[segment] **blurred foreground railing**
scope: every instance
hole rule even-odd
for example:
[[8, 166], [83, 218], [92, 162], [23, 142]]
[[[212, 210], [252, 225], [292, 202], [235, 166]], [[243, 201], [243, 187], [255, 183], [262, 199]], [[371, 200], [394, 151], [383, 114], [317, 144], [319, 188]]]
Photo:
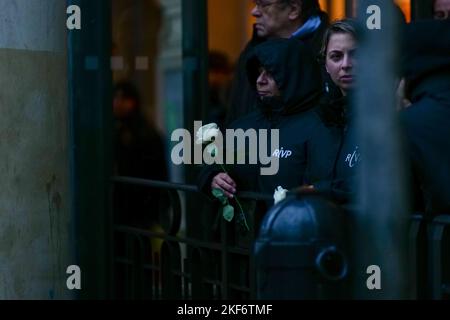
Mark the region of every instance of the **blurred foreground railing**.
[[[316, 252], [308, 249], [303, 256], [311, 261], [301, 262], [295, 248], [308, 248], [303, 244], [299, 245], [292, 242], [292, 222], [289, 232], [285, 232], [286, 244], [277, 237], [273, 257], [261, 262], [255, 258], [255, 246], [262, 222], [266, 231], [271, 222], [263, 221], [265, 215], [264, 200], [270, 200], [271, 196], [248, 192], [239, 193], [251, 231], [244, 233], [235, 220], [230, 224], [221, 217], [218, 204], [204, 197], [198, 204], [199, 216], [184, 211], [182, 198], [199, 193], [195, 186], [114, 176], [113, 184], [125, 184], [163, 190], [169, 200], [166, 208], [160, 212], [159, 224], [147, 229], [136, 226], [113, 224], [112, 269], [112, 297], [120, 299], [234, 299], [285, 298], [292, 294], [295, 282], [304, 283], [290, 298], [356, 298], [345, 280], [339, 288], [327, 282], [314, 286], [314, 281], [306, 282], [300, 279], [310, 279], [319, 274], [337, 275], [333, 281], [342, 280], [344, 272], [333, 264], [327, 263], [327, 257], [340, 257], [341, 252], [350, 258], [347, 262], [351, 264], [351, 248], [344, 245], [337, 249], [331, 244]], [[419, 299], [449, 299], [450, 292], [450, 215], [442, 215], [431, 220], [417, 214], [412, 216], [409, 231], [411, 287], [411, 297]], [[290, 206], [290, 211], [321, 216], [320, 210], [331, 207], [320, 203], [320, 199], [309, 200], [305, 198], [298, 205], [306, 207], [297, 211]], [[199, 233], [193, 234], [184, 228], [185, 221], [191, 217], [201, 217]], [[318, 219], [316, 223], [323, 224], [317, 229], [330, 230], [324, 233], [338, 235], [333, 229], [335, 223], [328, 218], [330, 226], [326, 226]], [[275, 267], [275, 271], [260, 278], [262, 265]], [[277, 285], [272, 289], [277, 294], [270, 294], [271, 284], [263, 288], [261, 280], [268, 279]], [[311, 243], [324, 243], [323, 239], [311, 239]], [[276, 264], [287, 266], [285, 274]], [[300, 239], [306, 230], [298, 230]], [[310, 289], [318, 287], [317, 295]], [[342, 231], [344, 237], [352, 231]], [[315, 258], [316, 253], [321, 256], [322, 260]], [[315, 212], [310, 208], [323, 208]], [[328, 265], [330, 273], [322, 267]]]

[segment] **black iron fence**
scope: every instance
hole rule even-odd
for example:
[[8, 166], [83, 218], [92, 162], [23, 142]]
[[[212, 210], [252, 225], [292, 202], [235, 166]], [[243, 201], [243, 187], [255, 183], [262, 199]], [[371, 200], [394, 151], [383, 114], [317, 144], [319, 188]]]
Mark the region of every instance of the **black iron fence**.
[[[126, 184], [162, 190], [162, 195], [168, 200], [167, 205], [160, 212], [160, 220], [158, 226], [145, 229], [141, 227], [113, 224], [112, 277], [113, 298], [124, 299], [184, 299], [254, 299], [258, 297], [255, 259], [253, 248], [265, 210], [263, 203], [272, 196], [248, 192], [239, 193], [238, 197], [242, 200], [250, 228], [250, 232], [245, 232], [236, 221], [228, 223], [221, 216], [219, 204], [204, 197], [198, 197], [197, 186], [186, 185], [124, 177], [113, 177], [113, 184]], [[450, 299], [450, 215], [444, 215], [429, 219], [420, 214], [412, 215], [409, 232], [411, 280], [412, 297], [419, 299]], [[186, 211], [183, 205], [183, 198], [197, 196], [198, 200], [197, 206], [199, 211], [195, 214]], [[197, 223], [199, 232], [192, 234], [185, 227]], [[197, 221], [186, 223], [189, 219], [199, 219]]]
[[[271, 197], [249, 192], [240, 193], [239, 197], [245, 210], [250, 231], [244, 232], [236, 222], [228, 223], [221, 217], [219, 205], [206, 198], [199, 197], [198, 209], [200, 214], [191, 215], [183, 209], [182, 198], [198, 194], [197, 188], [193, 186], [123, 177], [116, 177], [112, 180], [117, 184], [125, 184], [138, 185], [144, 188], [156, 188], [164, 190], [169, 203], [160, 213], [159, 230], [134, 227], [122, 225], [114, 225], [113, 272], [112, 286], [115, 290], [113, 296], [117, 298], [170, 299], [255, 299], [256, 293], [255, 274], [250, 270], [254, 270], [254, 260], [251, 253], [252, 245], [256, 235], [258, 220], [258, 201], [266, 200]], [[187, 219], [195, 219], [200, 216], [200, 231], [193, 235], [184, 228]]]

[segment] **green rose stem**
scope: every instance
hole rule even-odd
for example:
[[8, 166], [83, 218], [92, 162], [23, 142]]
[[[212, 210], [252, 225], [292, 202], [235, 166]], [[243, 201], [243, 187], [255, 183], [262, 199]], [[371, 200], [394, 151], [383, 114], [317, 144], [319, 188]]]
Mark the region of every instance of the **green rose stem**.
[[[239, 207], [241, 212], [241, 216], [243, 217], [244, 223], [247, 230], [248, 231], [251, 229], [248, 226], [244, 212], [244, 211], [240, 202], [236, 196], [235, 199]], [[229, 175], [229, 174], [223, 165], [224, 164], [220, 164], [221, 167], [224, 172]]]

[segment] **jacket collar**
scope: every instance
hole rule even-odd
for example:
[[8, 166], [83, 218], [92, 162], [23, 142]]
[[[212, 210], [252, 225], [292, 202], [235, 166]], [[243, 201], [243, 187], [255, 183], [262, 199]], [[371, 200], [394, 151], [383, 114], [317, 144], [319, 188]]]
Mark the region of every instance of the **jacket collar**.
[[296, 37], [301, 38], [305, 36], [307, 36], [315, 32], [320, 26], [322, 22], [320, 16], [316, 15], [311, 17], [296, 31], [292, 34], [292, 37]]

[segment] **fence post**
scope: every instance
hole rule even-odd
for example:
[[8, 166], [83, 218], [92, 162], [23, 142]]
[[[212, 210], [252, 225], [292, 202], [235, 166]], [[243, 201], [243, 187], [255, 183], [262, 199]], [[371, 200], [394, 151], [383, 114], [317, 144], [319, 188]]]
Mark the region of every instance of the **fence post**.
[[[399, 26], [396, 20], [395, 9], [391, 2], [383, 0], [360, 0], [358, 14], [362, 29], [362, 37], [359, 44], [358, 73], [357, 72], [358, 88], [356, 95], [357, 131], [362, 161], [360, 167], [358, 198], [359, 209], [354, 220], [356, 227], [354, 246], [355, 260], [354, 296], [359, 299], [406, 299], [410, 295], [408, 289], [409, 281], [407, 261], [408, 244], [407, 240], [408, 230], [408, 212], [404, 180], [404, 164], [402, 157], [399, 129], [396, 119], [395, 99], [398, 37]], [[368, 283], [377, 272], [367, 270], [371, 266], [376, 266], [380, 268], [381, 289], [369, 289]], [[369, 18], [379, 11], [380, 15], [377, 19], [380, 29], [370, 29]]]

